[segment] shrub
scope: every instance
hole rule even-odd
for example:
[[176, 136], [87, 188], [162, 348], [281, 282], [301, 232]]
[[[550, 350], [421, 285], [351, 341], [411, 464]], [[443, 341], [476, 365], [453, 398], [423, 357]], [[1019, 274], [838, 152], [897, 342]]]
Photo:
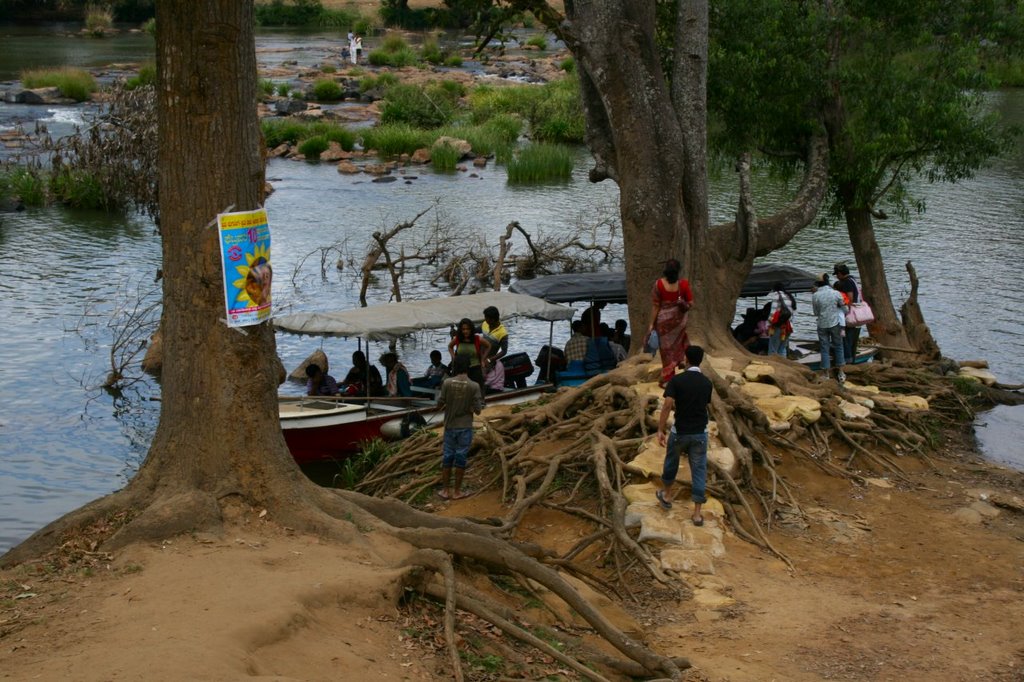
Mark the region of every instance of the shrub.
[[398, 68], [417, 64], [419, 59], [415, 52], [411, 49], [402, 36], [396, 33], [389, 33], [384, 38], [379, 48], [369, 53], [369, 62], [376, 66], [390, 66]]
[[532, 135], [535, 139], [543, 141], [570, 144], [580, 144], [584, 143], [585, 121], [578, 87], [575, 78], [569, 78], [546, 84], [541, 88], [542, 96], [528, 116]]
[[443, 63], [444, 59], [441, 49], [436, 38], [432, 36], [425, 39], [420, 48], [420, 58], [424, 61], [434, 64], [439, 64]]
[[451, 145], [446, 144], [435, 144], [431, 150], [431, 164], [437, 170], [443, 172], [451, 172], [455, 171], [457, 164], [461, 157], [459, 151]]
[[19, 198], [27, 206], [44, 206], [47, 202], [48, 196], [46, 182], [40, 171], [35, 168], [18, 167], [13, 169], [8, 175], [7, 182], [11, 194]]
[[530, 46], [535, 47], [541, 50], [547, 50], [547, 43], [545, 37], [542, 35], [536, 35], [531, 37], [526, 41], [526, 45]]
[[336, 72], [336, 67], [331, 64], [325, 64], [320, 67], [320, 72], [327, 74], [332, 74]]
[[414, 128], [405, 124], [387, 124], [363, 130], [363, 148], [368, 149], [375, 149], [381, 156], [393, 156], [405, 153], [411, 153], [421, 148], [431, 146], [438, 135], [433, 132]]
[[126, 80], [125, 87], [130, 90], [143, 86], [155, 86], [157, 74], [156, 69], [156, 64], [148, 63], [141, 66], [138, 74]]
[[276, 90], [277, 95], [281, 97], [288, 97], [291, 90], [289, 84], [285, 83], [281, 83], [277, 85]]
[[268, 96], [273, 95], [275, 88], [275, 84], [270, 80], [266, 79], [262, 79], [259, 83], [259, 90], [263, 95]]
[[298, 151], [309, 160], [318, 160], [321, 153], [329, 148], [329, 142], [326, 137], [320, 135], [316, 135], [301, 142], [298, 147]]
[[457, 97], [453, 96], [451, 92], [438, 84], [432, 84], [425, 87], [403, 84], [398, 84], [389, 88], [381, 107], [381, 123], [403, 123], [422, 128], [435, 128], [446, 124], [454, 117]]
[[287, 4], [282, 0], [272, 0], [267, 4], [257, 3], [255, 7], [255, 16], [257, 24], [265, 26], [317, 26], [324, 11], [320, 0], [294, 0], [291, 4]]
[[64, 169], [52, 178], [51, 185], [53, 196], [63, 203], [71, 207], [89, 209], [99, 209], [107, 207], [107, 197], [101, 180], [94, 175], [82, 170]]
[[284, 143], [296, 144], [307, 139], [318, 136], [324, 138], [328, 142], [335, 141], [349, 152], [353, 149], [356, 137], [354, 133], [343, 126], [332, 122], [319, 121], [309, 122], [288, 118], [269, 118], [261, 120], [261, 127], [267, 146], [272, 148]]
[[463, 63], [463, 60], [461, 56], [457, 54], [450, 54], [445, 60], [445, 65], [454, 68], [461, 67]]
[[144, 22], [141, 28], [142, 31], [155, 38], [156, 32], [156, 21], [155, 17], [151, 17]]
[[360, 79], [359, 84], [359, 91], [362, 93], [375, 89], [379, 89], [385, 91], [390, 87], [398, 83], [398, 78], [392, 73], [385, 72], [377, 76], [367, 75]]
[[86, 30], [94, 36], [99, 37], [103, 37], [106, 31], [112, 27], [113, 23], [113, 16], [112, 11], [108, 8], [96, 5], [87, 5], [85, 12], [85, 24]]
[[335, 101], [341, 99], [343, 92], [339, 84], [333, 80], [329, 79], [319, 79], [314, 84], [311, 92], [318, 101]]
[[41, 69], [22, 72], [22, 82], [25, 88], [57, 87], [62, 96], [81, 102], [89, 99], [90, 94], [97, 89], [96, 83], [92, 75], [81, 69], [65, 67], [58, 69]]
[[540, 143], [525, 146], [508, 164], [508, 182], [514, 184], [520, 184], [568, 180], [571, 176], [573, 165], [573, 158], [570, 150], [565, 146]]
[[465, 85], [463, 83], [450, 79], [446, 79], [436, 83], [436, 87], [452, 100], [456, 100], [466, 95], [467, 90]]
[[569, 57], [561, 61], [559, 67], [564, 71], [568, 73], [575, 73], [575, 61], [573, 57]]

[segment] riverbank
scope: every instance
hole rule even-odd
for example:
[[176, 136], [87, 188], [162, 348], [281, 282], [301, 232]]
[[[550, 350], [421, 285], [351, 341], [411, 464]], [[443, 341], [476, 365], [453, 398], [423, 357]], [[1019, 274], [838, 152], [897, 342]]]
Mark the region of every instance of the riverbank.
[[[1024, 495], [1024, 475], [981, 461], [966, 434], [947, 431], [933, 467], [906, 457], [910, 485], [879, 483], [860, 487], [783, 457], [779, 470], [794, 486], [811, 523], [805, 527], [776, 525], [771, 539], [794, 563], [796, 571], [726, 532], [714, 575], [692, 578], [693, 599], [631, 607], [623, 626], [641, 633], [660, 652], [690, 657], [695, 666], [685, 680], [1020, 680], [1024, 667], [1016, 623], [1024, 621], [1024, 517], [982, 500]], [[111, 557], [66, 551], [78, 564], [40, 563], [0, 574], [0, 679], [239, 679], [256, 675], [307, 680], [356, 679], [451, 680], [437, 612], [418, 603], [395, 608], [393, 589], [397, 571], [390, 569], [405, 547], [369, 532], [359, 546], [340, 546], [283, 529], [256, 509], [236, 509], [229, 529], [221, 536], [183, 536], [130, 548]], [[494, 654], [465, 657], [468, 680], [494, 680], [499, 663], [514, 658], [513, 643], [460, 613], [461, 639]], [[524, 531], [555, 542], [579, 530], [537, 515], [524, 521]], [[494, 510], [496, 499], [481, 495], [437, 508], [445, 514], [478, 516]], [[526, 672], [551, 679], [577, 679], [537, 654]], [[710, 586], [727, 597], [717, 602], [701, 598]], [[604, 610], [626, 616], [608, 604]]]

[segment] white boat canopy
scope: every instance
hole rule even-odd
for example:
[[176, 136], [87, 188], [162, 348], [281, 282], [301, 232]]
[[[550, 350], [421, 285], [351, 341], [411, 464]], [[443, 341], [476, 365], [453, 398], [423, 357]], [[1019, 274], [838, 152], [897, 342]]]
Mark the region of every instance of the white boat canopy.
[[528, 295], [499, 291], [440, 298], [373, 305], [368, 307], [329, 312], [304, 312], [275, 316], [273, 322], [277, 329], [294, 334], [355, 337], [378, 341], [390, 341], [418, 331], [447, 328], [455, 325], [464, 317], [478, 323], [482, 321], [484, 307], [497, 306], [502, 319], [525, 317], [549, 321], [570, 320], [576, 312], [573, 308], [549, 302]]

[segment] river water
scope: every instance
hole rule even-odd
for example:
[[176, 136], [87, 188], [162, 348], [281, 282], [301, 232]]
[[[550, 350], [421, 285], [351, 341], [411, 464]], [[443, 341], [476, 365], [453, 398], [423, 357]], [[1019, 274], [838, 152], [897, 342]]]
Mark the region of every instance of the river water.
[[[144, 380], [115, 397], [97, 388], [108, 370], [112, 315], [130, 299], [151, 292], [161, 252], [151, 223], [145, 219], [53, 208], [0, 215], [0, 317], [6, 324], [0, 339], [0, 553], [60, 514], [124, 485], [143, 461], [158, 415], [158, 387]], [[590, 226], [617, 210], [615, 186], [587, 182], [588, 156], [580, 149], [572, 180], [564, 184], [526, 188], [508, 187], [502, 166], [448, 175], [417, 168], [397, 183], [377, 184], [362, 176], [342, 176], [331, 166], [272, 159], [266, 174], [277, 190], [266, 202], [273, 234], [274, 299], [277, 310], [343, 308], [357, 305], [359, 282], [349, 259], [358, 259], [374, 230], [390, 227], [435, 204], [406, 244], [424, 240], [435, 222], [445, 226], [455, 244], [494, 243], [514, 219], [535, 237], [564, 234], [578, 225]], [[1024, 154], [1019, 150], [958, 185], [919, 186], [928, 210], [907, 224], [878, 225], [891, 287], [898, 302], [907, 294], [905, 261], [913, 260], [921, 280], [921, 305], [945, 354], [955, 358], [987, 358], [1004, 383], [1024, 383], [1024, 307], [1011, 289], [1024, 254]], [[821, 272], [839, 260], [853, 261], [844, 228], [815, 227], [804, 230], [790, 245], [767, 259]], [[990, 458], [1024, 468], [1024, 451], [1017, 436], [1024, 427], [1024, 409], [999, 408], [979, 417], [979, 441]], [[334, 372], [343, 374], [356, 341], [312, 339], [278, 335], [279, 353], [289, 371], [321, 343], [334, 362]], [[69, 126], [82, 119], [82, 107], [55, 107], [31, 111], [0, 104], [0, 131], [28, 117], [49, 119], [52, 125]], [[429, 349], [444, 347], [444, 333], [409, 338], [399, 348], [413, 374], [424, 369]], [[713, 179], [713, 220], [728, 220], [735, 211], [734, 177], [727, 173]], [[533, 352], [549, 338], [547, 324], [512, 322], [512, 349]], [[1024, 125], [1024, 91], [992, 93], [990, 102], [1011, 124]], [[764, 213], [784, 200], [788, 188], [764, 176], [759, 182], [758, 199]], [[402, 284], [406, 299], [445, 294], [411, 271]], [[275, 60], [285, 47], [302, 56], [301, 42], [274, 34], [259, 41], [273, 41]], [[108, 56], [92, 57], [81, 39], [75, 39], [76, 64], [108, 63]], [[136, 36], [118, 59], [145, 59], [146, 43]], [[0, 79], [25, 66], [10, 63], [6, 49], [0, 60]], [[319, 248], [337, 243], [322, 277]], [[382, 282], [370, 289], [371, 302], [388, 298]], [[609, 306], [604, 318], [626, 317], [624, 306]], [[33, 56], [37, 63], [56, 64], [64, 55]], [[329, 35], [313, 40], [319, 51], [332, 49]], [[558, 327], [555, 342], [563, 342], [568, 332]], [[369, 350], [373, 359], [385, 348], [376, 344]], [[345, 265], [340, 271], [333, 266], [340, 255]], [[104, 43], [101, 51], [121, 49]]]

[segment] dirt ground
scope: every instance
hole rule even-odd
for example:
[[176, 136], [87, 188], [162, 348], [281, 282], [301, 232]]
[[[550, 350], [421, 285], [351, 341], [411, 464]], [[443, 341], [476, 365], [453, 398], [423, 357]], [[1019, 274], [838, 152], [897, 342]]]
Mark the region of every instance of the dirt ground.
[[[695, 591], [711, 583], [735, 603], [714, 605], [691, 599], [631, 610], [647, 640], [662, 652], [691, 657], [688, 680], [1024, 680], [1024, 517], [978, 501], [990, 492], [1022, 494], [1024, 476], [976, 461], [974, 455], [943, 455], [932, 470], [919, 463], [908, 484], [858, 486], [826, 476], [808, 464], [797, 465], [784, 454], [781, 468], [812, 520], [808, 527], [776, 526], [771, 539], [793, 560], [796, 570], [728, 534], [725, 557], [715, 560], [716, 575], [693, 577]], [[402, 546], [367, 531], [360, 546], [341, 546], [286, 530], [254, 509], [244, 511], [222, 537], [200, 535], [177, 537], [120, 552], [110, 560], [94, 557], [91, 568], [30, 565], [0, 574], [0, 680], [226, 680], [248, 678], [283, 680], [428, 680], [452, 678], [442, 648], [411, 637], [410, 614], [396, 607]], [[554, 517], [537, 516], [523, 525], [528, 536], [556, 545], [571, 543], [581, 530], [560, 524]], [[498, 504], [492, 493], [437, 506], [442, 513], [479, 515]], [[499, 679], [483, 670], [471, 669], [470, 679]], [[576, 679], [557, 672], [550, 679]], [[951, 452], [969, 451], [959, 442]]]

